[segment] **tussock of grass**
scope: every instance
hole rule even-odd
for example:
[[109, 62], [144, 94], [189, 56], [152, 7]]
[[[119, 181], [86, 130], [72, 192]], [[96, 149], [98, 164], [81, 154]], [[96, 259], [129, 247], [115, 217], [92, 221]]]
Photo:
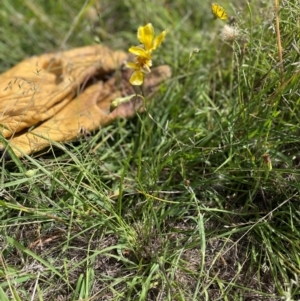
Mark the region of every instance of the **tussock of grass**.
[[[167, 2], [156, 1], [62, 1], [56, 2], [21, 0], [12, 2], [4, 0], [1, 10], [0, 26], [2, 40], [0, 44], [1, 72], [26, 56], [93, 43], [95, 37], [111, 47], [125, 49], [136, 44], [136, 28], [151, 21], [158, 31], [169, 29], [166, 42], [155, 55], [154, 64], [167, 63], [173, 67], [173, 78], [164, 84], [148, 105], [147, 112], [127, 121], [120, 121], [80, 141], [64, 145], [55, 145], [39, 157], [2, 159], [0, 201], [0, 300], [299, 300], [300, 247], [299, 180], [299, 32], [299, 1], [281, 1], [279, 13], [281, 43], [283, 50], [283, 74], [279, 64], [278, 45], [272, 4], [253, 1], [247, 5], [239, 1], [220, 3], [234, 19], [241, 35], [234, 43], [224, 43], [218, 33], [224, 24], [210, 15], [210, 3], [192, 0]], [[272, 163], [272, 171], [264, 159], [267, 153]]]

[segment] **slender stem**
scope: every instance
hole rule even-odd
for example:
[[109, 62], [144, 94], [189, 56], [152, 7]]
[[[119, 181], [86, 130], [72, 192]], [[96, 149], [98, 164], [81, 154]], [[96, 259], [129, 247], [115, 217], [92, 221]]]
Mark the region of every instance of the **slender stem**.
[[282, 54], [281, 37], [280, 33], [279, 20], [279, 16], [278, 12], [279, 8], [279, 0], [274, 0], [275, 13], [276, 21], [276, 31], [277, 37], [278, 51], [280, 67], [281, 77], [281, 84], [283, 83], [284, 79], [284, 70]]

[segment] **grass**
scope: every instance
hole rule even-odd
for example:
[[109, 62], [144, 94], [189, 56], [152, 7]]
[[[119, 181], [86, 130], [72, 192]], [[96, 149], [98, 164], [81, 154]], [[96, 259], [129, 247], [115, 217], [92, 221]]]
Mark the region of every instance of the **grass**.
[[[279, 30], [277, 34], [273, 3], [256, 0], [250, 2], [234, 1], [220, 3], [236, 21], [241, 36], [233, 43], [223, 42], [219, 34], [225, 24], [211, 17], [209, 1], [182, 0], [174, 1], [79, 1], [3, 0], [0, 22], [1, 38], [0, 48], [1, 72], [28, 56], [100, 42], [116, 49], [125, 50], [136, 43], [137, 26], [152, 22], [158, 33], [165, 28], [169, 30], [166, 40], [154, 56], [154, 65], [166, 63], [172, 66], [173, 76], [149, 102], [147, 113], [126, 121], [121, 120], [95, 133], [91, 138], [64, 145], [56, 145], [43, 155], [9, 160], [2, 158], [1, 167], [0, 216], [0, 300], [265, 300], [299, 300], [300, 247], [299, 172], [299, 31], [299, 0], [281, 1], [279, 12]], [[278, 48], [279, 39], [283, 50], [281, 65]]]

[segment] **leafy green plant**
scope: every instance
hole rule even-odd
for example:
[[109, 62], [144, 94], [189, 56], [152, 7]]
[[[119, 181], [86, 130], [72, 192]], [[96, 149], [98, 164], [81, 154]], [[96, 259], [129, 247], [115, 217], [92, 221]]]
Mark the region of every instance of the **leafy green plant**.
[[[280, 1], [277, 17], [272, 3], [264, 1], [225, 1], [217, 3], [227, 11], [228, 23], [214, 19], [211, 13], [211, 3], [192, 0], [164, 1], [58, 1], [55, 5], [50, 1], [3, 1], [0, 22], [3, 41], [0, 45], [0, 56], [3, 62], [2, 71], [28, 55], [94, 43], [95, 39], [112, 47], [125, 49], [136, 44], [136, 29], [151, 21], [157, 32], [168, 29], [163, 46], [157, 50], [157, 65], [166, 63], [172, 66], [173, 75], [148, 102], [147, 111], [128, 121], [121, 120], [87, 138], [63, 145], [57, 143], [47, 152], [37, 157], [2, 159], [0, 201], [0, 300], [278, 300], [299, 300], [299, 188], [299, 36], [297, 23], [299, 19], [299, 1]], [[278, 38], [282, 48], [282, 62], [280, 60]], [[280, 24], [276, 28], [276, 16]]]

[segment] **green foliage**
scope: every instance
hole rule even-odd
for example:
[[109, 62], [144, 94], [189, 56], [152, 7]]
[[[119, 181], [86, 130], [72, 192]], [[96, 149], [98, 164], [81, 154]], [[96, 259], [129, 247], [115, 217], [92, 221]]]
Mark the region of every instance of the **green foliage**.
[[127, 121], [120, 121], [94, 134], [92, 138], [67, 145], [54, 145], [49, 152], [37, 157], [2, 159], [1, 167], [0, 216], [0, 300], [272, 300], [300, 300], [298, 277], [300, 272], [299, 191], [299, 42], [299, 0], [281, 1], [279, 14], [280, 38], [283, 51], [283, 65], [280, 64], [273, 5], [267, 1], [234, 1], [221, 3], [240, 32], [234, 42], [224, 41], [223, 21], [212, 18], [209, 2], [192, 0], [164, 1], [81, 1], [3, 0], [0, 22], [1, 33], [0, 52], [3, 71], [27, 56], [94, 43], [95, 38], [114, 48], [127, 49], [136, 43], [136, 29], [151, 21], [158, 33], [167, 28], [169, 34], [153, 59], [154, 64], [168, 63], [173, 69], [173, 76], [149, 101], [147, 112]]

